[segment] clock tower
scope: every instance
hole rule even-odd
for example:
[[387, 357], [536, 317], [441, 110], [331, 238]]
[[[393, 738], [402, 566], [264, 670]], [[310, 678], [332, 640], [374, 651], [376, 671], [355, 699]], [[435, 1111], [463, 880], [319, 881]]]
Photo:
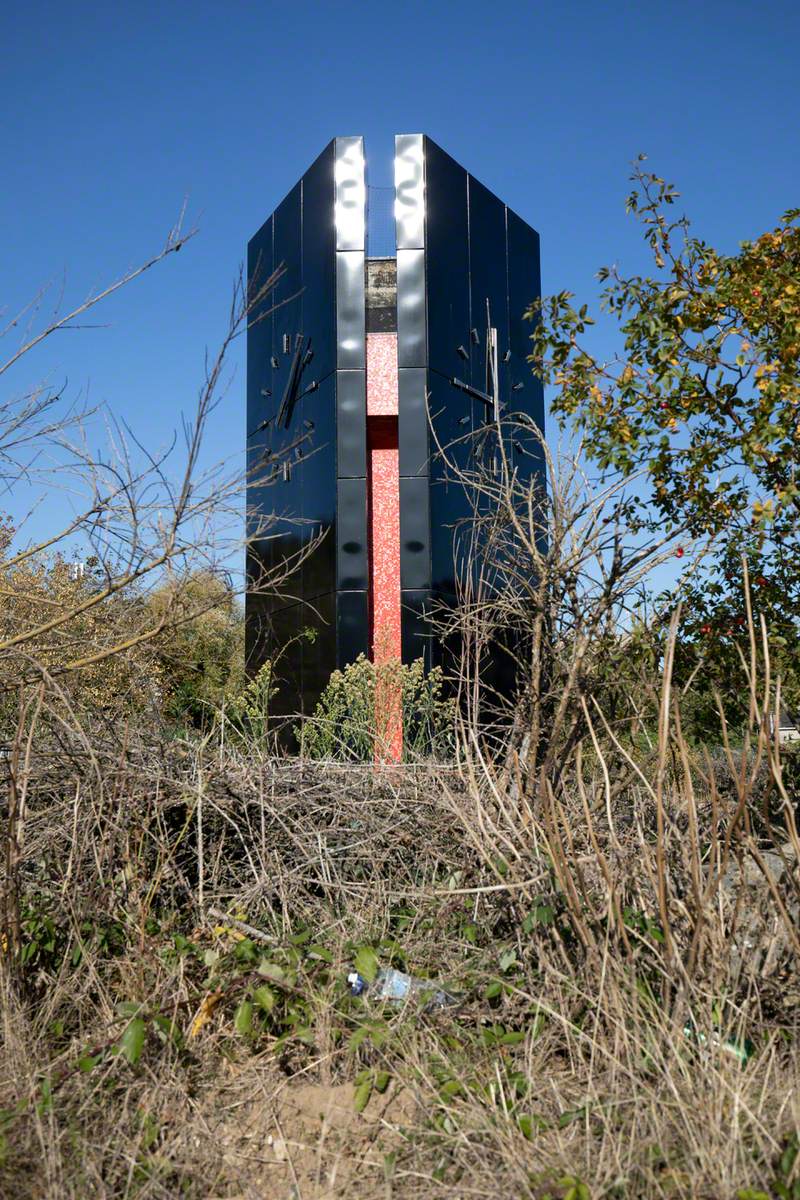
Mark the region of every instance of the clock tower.
[[[539, 234], [424, 134], [395, 138], [395, 245], [369, 255], [370, 200], [362, 137], [335, 137], [257, 233], [248, 246], [248, 280], [253, 293], [273, 275], [276, 281], [250, 320], [248, 335], [248, 584], [246, 623], [248, 671], [255, 672], [267, 657], [275, 662], [275, 714], [311, 713], [332, 671], [363, 655], [437, 664], [445, 651], [428, 624], [432, 606], [456, 604], [472, 562], [466, 543], [472, 500], [445, 460], [469, 470], [471, 454], [495, 455], [492, 429], [498, 419], [522, 411], [544, 427], [542, 387], [527, 364], [531, 332], [523, 314], [540, 293]], [[505, 447], [519, 478], [544, 477], [544, 465], [535, 443], [522, 447], [518, 440]], [[277, 596], [258, 584], [276, 565], [289, 572]]]

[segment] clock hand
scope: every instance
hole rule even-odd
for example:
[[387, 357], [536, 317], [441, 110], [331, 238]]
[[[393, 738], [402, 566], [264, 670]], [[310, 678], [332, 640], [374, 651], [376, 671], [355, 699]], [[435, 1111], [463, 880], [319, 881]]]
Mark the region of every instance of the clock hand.
[[282, 423], [288, 424], [288, 418], [291, 414], [300, 377], [300, 367], [303, 349], [304, 339], [299, 339], [295, 350], [283, 395], [277, 416], [277, 422], [280, 426], [285, 415], [287, 420]]
[[494, 398], [481, 390], [455, 377], [450, 380], [451, 385], [463, 391], [470, 396], [479, 400], [489, 407], [493, 407], [494, 403]]

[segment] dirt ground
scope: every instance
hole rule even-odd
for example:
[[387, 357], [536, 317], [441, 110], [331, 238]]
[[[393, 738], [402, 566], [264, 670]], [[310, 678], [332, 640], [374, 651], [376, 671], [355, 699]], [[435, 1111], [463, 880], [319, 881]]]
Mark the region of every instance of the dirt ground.
[[224, 1092], [210, 1097], [204, 1121], [222, 1157], [224, 1181], [246, 1181], [238, 1192], [225, 1188], [214, 1195], [214, 1200], [308, 1200], [331, 1200], [347, 1195], [388, 1195], [393, 1155], [404, 1140], [404, 1129], [412, 1122], [415, 1106], [412, 1095], [392, 1082], [384, 1094], [374, 1093], [362, 1114], [355, 1110], [355, 1084], [327, 1085], [303, 1081], [302, 1075], [286, 1079], [246, 1069], [238, 1079], [234, 1074]]

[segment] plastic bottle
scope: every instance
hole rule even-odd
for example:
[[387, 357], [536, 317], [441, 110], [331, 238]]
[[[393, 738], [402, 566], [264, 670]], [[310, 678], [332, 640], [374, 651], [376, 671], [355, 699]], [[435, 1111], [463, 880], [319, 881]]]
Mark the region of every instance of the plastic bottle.
[[371, 999], [399, 1004], [425, 999], [424, 1009], [442, 1008], [458, 1003], [456, 998], [437, 986], [432, 981], [415, 977], [397, 970], [389, 968], [379, 970], [374, 981], [370, 983], [356, 971], [350, 972], [347, 977], [352, 994], [358, 996], [368, 992]]

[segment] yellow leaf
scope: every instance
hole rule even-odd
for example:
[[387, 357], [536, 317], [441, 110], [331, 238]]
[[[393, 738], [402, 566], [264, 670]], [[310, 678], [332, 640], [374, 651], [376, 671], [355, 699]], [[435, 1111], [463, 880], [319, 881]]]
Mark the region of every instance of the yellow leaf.
[[218, 990], [208, 994], [203, 1000], [191, 1024], [189, 1035], [189, 1040], [197, 1036], [204, 1026], [210, 1019], [223, 994], [222, 990]]

